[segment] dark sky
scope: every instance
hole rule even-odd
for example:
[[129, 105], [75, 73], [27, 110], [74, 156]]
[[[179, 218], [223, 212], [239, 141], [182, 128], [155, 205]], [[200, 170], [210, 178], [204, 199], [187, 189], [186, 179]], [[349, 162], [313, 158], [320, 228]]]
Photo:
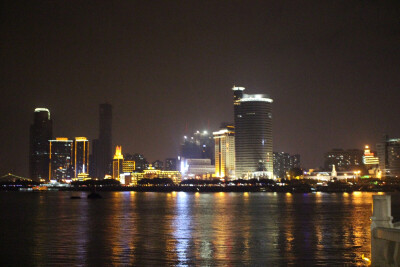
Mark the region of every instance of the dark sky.
[[274, 99], [273, 110], [274, 150], [301, 154], [303, 165], [308, 168], [322, 166], [324, 152], [332, 148], [361, 148], [366, 143], [374, 145], [384, 133], [400, 138], [400, 1], [236, 1], [147, 1], [1, 1], [0, 32], [1, 93], [0, 174], [10, 170], [21, 175], [28, 175], [29, 126], [32, 122], [34, 107], [46, 107], [51, 110], [55, 136], [85, 136], [92, 139], [98, 136], [98, 104], [107, 101], [113, 105], [113, 143], [122, 146], [123, 153], [141, 152], [151, 161], [177, 155], [179, 143], [187, 125], [190, 132], [210, 126], [210, 130], [217, 130], [221, 121], [233, 121], [232, 85], [245, 86], [247, 93], [267, 93]]

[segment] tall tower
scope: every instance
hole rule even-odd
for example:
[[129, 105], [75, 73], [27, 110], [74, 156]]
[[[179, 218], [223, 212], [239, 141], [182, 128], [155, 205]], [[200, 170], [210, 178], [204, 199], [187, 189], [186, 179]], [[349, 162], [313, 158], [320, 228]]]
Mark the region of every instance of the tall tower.
[[73, 162], [74, 174], [74, 178], [78, 177], [79, 174], [87, 174], [89, 170], [89, 142], [87, 138], [85, 137], [75, 137], [73, 148]]
[[50, 167], [49, 172], [49, 180], [55, 180], [60, 181], [71, 180], [72, 159], [72, 155], [73, 141], [63, 137], [58, 137], [54, 140], [50, 140], [49, 143], [50, 147], [49, 148]]
[[30, 178], [33, 180], [38, 182], [43, 181], [49, 181], [49, 142], [52, 138], [52, 121], [50, 117], [50, 111], [46, 108], [36, 108], [34, 111], [34, 122], [30, 128], [30, 152], [29, 156], [30, 170]]
[[113, 169], [112, 178], [118, 180], [119, 180], [120, 175], [123, 171], [123, 164], [124, 160], [123, 156], [121, 152], [121, 146], [116, 146], [116, 151], [113, 160]]
[[258, 177], [266, 177], [273, 178], [273, 161], [272, 138], [272, 104], [273, 100], [264, 94], [243, 94], [245, 87], [233, 87], [234, 95], [234, 111], [235, 133], [235, 156], [236, 160], [235, 165], [236, 178], [244, 178], [248, 179]]
[[95, 159], [96, 163], [96, 173], [98, 178], [104, 178], [106, 174], [111, 174], [112, 152], [112, 106], [107, 103], [103, 103], [105, 104], [100, 104], [99, 109], [99, 138], [96, 142], [96, 150], [94, 154]]
[[235, 178], [235, 135], [233, 126], [227, 126], [219, 131], [213, 133], [214, 138], [215, 142], [215, 173], [216, 177], [225, 178], [225, 177], [230, 178]]

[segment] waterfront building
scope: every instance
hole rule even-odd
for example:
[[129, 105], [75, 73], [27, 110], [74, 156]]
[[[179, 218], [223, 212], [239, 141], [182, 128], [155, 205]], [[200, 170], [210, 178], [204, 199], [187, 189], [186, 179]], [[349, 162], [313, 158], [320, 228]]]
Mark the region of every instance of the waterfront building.
[[165, 163], [165, 170], [168, 171], [177, 171], [178, 169], [178, 159], [176, 158], [166, 158]]
[[212, 165], [210, 159], [186, 159], [182, 158], [181, 161], [181, 172], [183, 177], [186, 178], [206, 179], [210, 179], [212, 178], [215, 171], [215, 165]]
[[105, 103], [99, 105], [99, 138], [93, 141], [93, 162], [95, 166], [92, 170], [93, 172], [92, 176], [103, 179], [107, 175], [111, 174], [112, 156], [112, 105]]
[[121, 185], [125, 185], [129, 186], [132, 185], [136, 186], [137, 184], [137, 180], [133, 180], [132, 175], [132, 173], [121, 173], [119, 179]]
[[71, 174], [72, 166], [72, 156], [73, 140], [69, 140], [68, 138], [58, 137], [54, 140], [49, 140], [49, 158], [50, 162], [49, 171], [49, 180], [55, 180], [61, 182], [71, 181], [72, 177], [72, 172]]
[[85, 137], [75, 137], [75, 139], [73, 145], [73, 172], [75, 179], [80, 174], [88, 174], [89, 166], [89, 140]]
[[30, 178], [37, 182], [49, 182], [49, 142], [52, 138], [52, 121], [50, 115], [50, 111], [46, 108], [36, 108], [34, 111], [34, 121], [30, 128], [30, 143], [29, 160], [29, 164]]
[[146, 179], [163, 178], [167, 178], [171, 179], [174, 183], [178, 183], [181, 182], [182, 176], [180, 172], [178, 171], [166, 171], [155, 169], [151, 164], [142, 172], [131, 173], [131, 183], [132, 185], [136, 185], [139, 180], [146, 178]]
[[338, 171], [348, 171], [354, 168], [354, 167], [358, 167], [363, 165], [363, 159], [364, 151], [359, 149], [350, 149], [346, 150], [340, 149], [332, 149], [332, 150], [324, 154], [324, 168], [328, 171], [332, 169], [333, 165], [335, 165]]
[[197, 131], [191, 136], [184, 136], [183, 141], [181, 145], [181, 158], [207, 159], [211, 159], [211, 163], [214, 163], [214, 141], [212, 135], [206, 130], [201, 132]]
[[222, 129], [213, 133], [215, 145], [215, 176], [221, 178], [226, 178], [230, 179], [235, 178], [235, 137], [234, 126], [230, 125], [225, 127]]
[[384, 140], [377, 144], [377, 152], [379, 160], [379, 166], [382, 171], [382, 177], [391, 177], [400, 178], [400, 138], [389, 138], [388, 136], [384, 136]]
[[121, 146], [116, 146], [116, 150], [115, 154], [113, 158], [113, 167], [112, 178], [118, 180], [119, 180], [121, 172], [122, 174], [123, 172], [123, 166], [124, 158], [121, 152]]
[[268, 96], [264, 94], [244, 94], [245, 87], [233, 87], [234, 97], [234, 111], [235, 133], [235, 170], [236, 178], [243, 178], [248, 179], [256, 177], [266, 177], [273, 178], [273, 161], [272, 138], [272, 104], [273, 100]]
[[276, 178], [286, 178], [287, 176], [287, 172], [294, 168], [300, 168], [300, 155], [297, 154], [293, 155], [288, 154], [290, 153], [280, 152], [273, 152], [274, 156], [273, 160], [274, 162], [273, 166], [274, 170], [274, 174]]

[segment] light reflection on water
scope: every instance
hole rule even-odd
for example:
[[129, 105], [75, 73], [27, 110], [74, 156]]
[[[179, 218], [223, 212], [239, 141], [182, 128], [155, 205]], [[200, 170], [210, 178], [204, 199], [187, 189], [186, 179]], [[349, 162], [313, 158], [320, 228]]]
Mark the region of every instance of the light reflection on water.
[[[87, 200], [85, 192], [48, 192], [32, 193], [0, 192], [0, 199], [0, 225], [1, 229], [7, 229], [0, 240], [0, 265], [72, 265], [76, 266], [93, 265], [207, 265], [304, 265], [362, 265], [361, 255], [370, 256], [370, 223], [372, 194], [359, 192], [338, 194], [315, 193], [310, 194], [260, 193], [187, 193], [182, 192], [162, 193], [106, 192], [102, 193], [104, 198], [99, 200]], [[400, 219], [399, 195], [395, 194], [392, 198], [394, 219]], [[72, 200], [69, 196], [79, 194], [83, 198]]]

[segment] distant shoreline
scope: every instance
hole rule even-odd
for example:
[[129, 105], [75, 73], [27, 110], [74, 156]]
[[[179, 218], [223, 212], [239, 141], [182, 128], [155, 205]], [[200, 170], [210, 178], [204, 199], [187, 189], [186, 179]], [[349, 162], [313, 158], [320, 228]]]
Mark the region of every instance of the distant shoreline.
[[347, 187], [337, 188], [331, 188], [327, 187], [314, 189], [315, 188], [303, 187], [299, 187], [281, 186], [277, 187], [259, 186], [102, 186], [104, 187], [97, 186], [95, 187], [52, 187], [45, 190], [33, 190], [30, 188], [2, 188], [0, 191], [12, 191], [29, 192], [52, 191], [76, 191], [89, 192], [93, 191], [100, 192], [122, 192], [126, 191], [141, 192], [163, 192], [167, 193], [174, 192], [190, 192], [194, 193], [199, 192], [266, 192], [289, 193], [313, 193], [317, 192], [336, 193], [368, 192], [398, 192], [397, 188], [386, 187], [373, 190], [354, 188]]

